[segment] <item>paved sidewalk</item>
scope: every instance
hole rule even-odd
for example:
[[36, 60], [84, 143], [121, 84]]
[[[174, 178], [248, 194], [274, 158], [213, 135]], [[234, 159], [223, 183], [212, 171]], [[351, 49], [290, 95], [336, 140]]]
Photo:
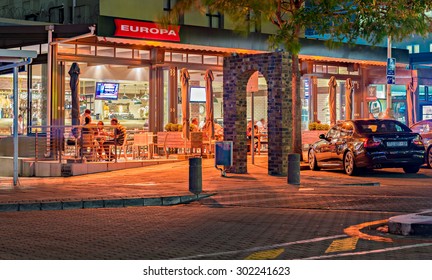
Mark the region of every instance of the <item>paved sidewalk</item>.
[[[172, 205], [183, 203], [187, 203], [225, 191], [236, 191], [240, 192], [250, 190], [268, 191], [281, 188], [290, 191], [297, 192], [299, 188], [305, 188], [318, 185], [315, 180], [301, 177], [301, 185], [287, 185], [287, 178], [282, 176], [268, 176], [267, 171], [267, 156], [256, 156], [254, 165], [248, 163], [248, 174], [230, 174], [226, 177], [222, 177], [220, 172], [214, 166], [214, 159], [202, 159], [203, 192], [197, 195], [189, 192], [189, 168], [188, 161], [162, 164], [139, 168], [127, 169], [101, 173], [70, 177], [43, 178], [29, 177], [19, 179], [19, 186], [14, 188], [12, 184], [12, 178], [0, 177], [0, 211], [56, 210], [80, 208], [122, 207], [131, 206], [149, 206]], [[346, 179], [335, 179], [333, 183], [326, 180], [325, 184], [341, 184], [345, 180], [347, 184], [353, 182], [350, 177], [346, 175]], [[355, 179], [358, 184], [362, 184], [362, 179]]]

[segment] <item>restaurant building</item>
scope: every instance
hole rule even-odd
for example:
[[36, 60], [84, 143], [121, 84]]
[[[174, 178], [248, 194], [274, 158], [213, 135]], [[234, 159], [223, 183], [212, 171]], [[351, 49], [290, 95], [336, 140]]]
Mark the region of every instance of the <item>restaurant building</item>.
[[[162, 131], [167, 123], [181, 123], [180, 69], [187, 68], [190, 73], [190, 86], [205, 87], [204, 72], [212, 69], [215, 78], [213, 82], [215, 119], [223, 125], [223, 57], [239, 54], [257, 54], [270, 52], [266, 39], [274, 30], [270, 23], [252, 27], [249, 36], [243, 36], [232, 31], [232, 24], [221, 14], [191, 12], [183, 16], [177, 26], [161, 27], [155, 24], [155, 16], [170, 9], [172, 1], [128, 1], [127, 6], [121, 6], [120, 1], [82, 2], [89, 6], [88, 10], [98, 10], [82, 24], [78, 24], [67, 15], [60, 16], [60, 8], [55, 9], [62, 24], [41, 23], [30, 25], [28, 21], [12, 22], [6, 20], [0, 28], [0, 48], [30, 50], [35, 50], [40, 54], [29, 67], [20, 73], [19, 90], [19, 107], [31, 134], [35, 130], [34, 126], [71, 124], [71, 94], [69, 69], [75, 61], [80, 69], [79, 80], [80, 110], [90, 109], [94, 120], [107, 120], [116, 116], [128, 129], [147, 129], [151, 131]], [[348, 78], [353, 82], [353, 118], [365, 118], [371, 113], [377, 116], [386, 109], [385, 91], [387, 54], [385, 48], [365, 46], [344, 46], [329, 50], [321, 40], [302, 39], [302, 49], [300, 53], [302, 112], [302, 128], [307, 129], [309, 122], [329, 123], [328, 82], [333, 75], [337, 82], [337, 119], [346, 119], [345, 98], [345, 84]], [[394, 49], [393, 55], [396, 59], [396, 85], [392, 86], [393, 109], [397, 119], [406, 122], [406, 85], [412, 81], [412, 74], [408, 67], [408, 50]], [[7, 134], [12, 119], [11, 108], [11, 75], [4, 72], [0, 77], [0, 133]], [[258, 75], [258, 88], [254, 95], [254, 119], [267, 118], [267, 84], [262, 75]], [[205, 114], [205, 102], [198, 97], [191, 101], [191, 116], [203, 121]], [[251, 115], [251, 94], [248, 93], [248, 119]], [[112, 88], [111, 93], [101, 89]], [[94, 9], [89, 5], [96, 5]]]

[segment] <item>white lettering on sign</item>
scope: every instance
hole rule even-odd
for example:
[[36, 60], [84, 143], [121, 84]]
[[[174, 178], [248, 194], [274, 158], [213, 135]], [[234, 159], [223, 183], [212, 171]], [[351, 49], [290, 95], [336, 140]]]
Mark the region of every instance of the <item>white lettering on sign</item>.
[[121, 25], [120, 27], [121, 31], [134, 32], [146, 33], [155, 34], [166, 34], [170, 36], [177, 36], [177, 34], [174, 30], [162, 29], [156, 28], [152, 28], [129, 25]]

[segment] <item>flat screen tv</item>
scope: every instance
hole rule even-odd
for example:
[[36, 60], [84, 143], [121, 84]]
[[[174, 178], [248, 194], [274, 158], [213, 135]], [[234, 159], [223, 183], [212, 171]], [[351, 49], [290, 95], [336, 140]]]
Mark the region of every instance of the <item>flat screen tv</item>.
[[97, 82], [96, 84], [95, 99], [98, 100], [117, 100], [118, 98], [119, 87], [119, 83], [107, 82]]
[[188, 100], [192, 103], [205, 103], [206, 101], [206, 92], [205, 87], [193, 86], [191, 86], [190, 89], [190, 100]]

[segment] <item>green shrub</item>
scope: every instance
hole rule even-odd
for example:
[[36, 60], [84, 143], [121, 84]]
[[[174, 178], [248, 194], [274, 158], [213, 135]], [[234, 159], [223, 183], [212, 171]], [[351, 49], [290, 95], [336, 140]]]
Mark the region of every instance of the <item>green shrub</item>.
[[316, 125], [319, 123], [313, 122], [311, 123], [309, 123], [308, 127], [310, 131], [312, 130], [316, 130]]
[[312, 122], [311, 124], [310, 122], [308, 126], [309, 130], [329, 130], [330, 126], [327, 124], [323, 124], [315, 122]]
[[164, 128], [166, 132], [167, 131], [171, 131], [172, 125], [172, 123], [167, 123]]

